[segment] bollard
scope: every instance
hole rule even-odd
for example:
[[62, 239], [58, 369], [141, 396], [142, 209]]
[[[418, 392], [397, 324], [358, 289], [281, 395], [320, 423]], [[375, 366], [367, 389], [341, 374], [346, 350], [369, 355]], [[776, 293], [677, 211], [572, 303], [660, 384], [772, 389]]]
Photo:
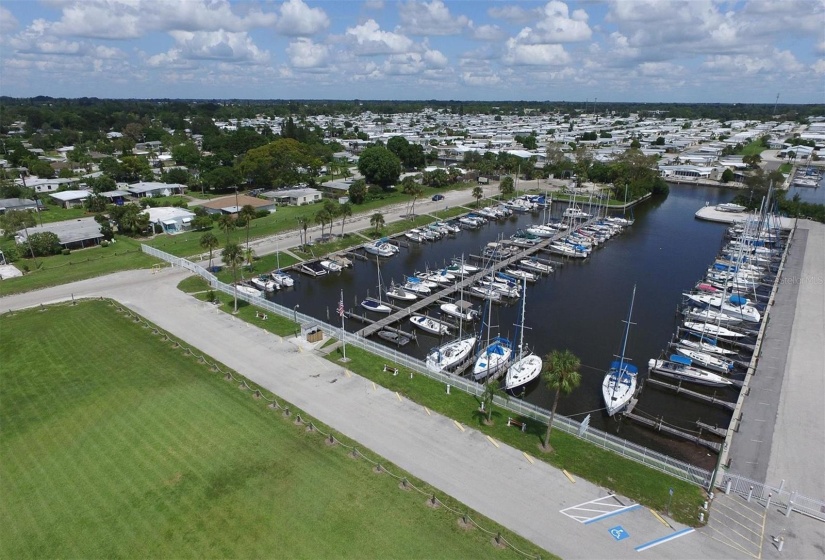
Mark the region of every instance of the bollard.
[[777, 548], [779, 552], [781, 552], [783, 548], [784, 544], [784, 537], [780, 537], [779, 540], [779, 542]]
[[413, 379], [413, 371], [410, 371], [410, 379]]
[[703, 510], [706, 511], [708, 510], [708, 501], [705, 501], [703, 505]]
[[772, 497], [772, 493], [769, 493], [768, 496], [765, 507], [767, 511], [770, 507]]
[[450, 393], [450, 384], [447, 384], [446, 387], [446, 394], [449, 395]]
[[751, 500], [751, 499], [753, 492], [753, 486], [751, 485], [749, 489], [749, 490], [746, 501], [749, 503]]
[[704, 514], [705, 513], [701, 512], [699, 514], [699, 521], [700, 523], [704, 523]]
[[785, 483], [785, 479], [782, 479], [780, 485], [779, 490], [778, 488], [778, 493], [782, 494], [780, 493], [783, 491]]
[[725, 494], [728, 495], [730, 494], [731, 486], [732, 482], [729, 478], [726, 482], [725, 489]]
[[795, 500], [796, 496], [796, 492], [793, 492], [790, 496], [788, 502], [787, 508], [786, 509], [785, 515], [787, 518], [790, 514], [792, 509], [793, 503]]

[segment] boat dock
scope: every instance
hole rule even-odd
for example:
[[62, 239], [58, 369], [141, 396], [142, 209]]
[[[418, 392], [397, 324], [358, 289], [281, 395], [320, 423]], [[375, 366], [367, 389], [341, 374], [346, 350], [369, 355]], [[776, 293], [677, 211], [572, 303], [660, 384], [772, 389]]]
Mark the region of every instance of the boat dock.
[[721, 449], [721, 443], [710, 441], [689, 433], [683, 431], [663, 423], [662, 420], [654, 420], [640, 416], [631, 412], [624, 412], [623, 416], [643, 425], [647, 426], [657, 431], [666, 433], [692, 442], [710, 449], [718, 453]]
[[715, 395], [711, 396], [687, 389], [686, 389], [681, 386], [681, 382], [677, 385], [676, 385], [659, 380], [652, 378], [648, 378], [647, 383], [651, 384], [656, 387], [674, 391], [678, 394], [683, 394], [692, 398], [713, 404], [721, 406], [730, 410], [734, 410], [736, 403], [717, 398]]

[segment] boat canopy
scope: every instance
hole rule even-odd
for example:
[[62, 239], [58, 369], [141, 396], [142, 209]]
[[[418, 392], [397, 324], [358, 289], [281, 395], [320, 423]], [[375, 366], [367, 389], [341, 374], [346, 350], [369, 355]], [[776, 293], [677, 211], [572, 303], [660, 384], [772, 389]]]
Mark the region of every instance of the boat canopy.
[[420, 283], [421, 281], [419, 278], [415, 277], [409, 277], [408, 275], [407, 280], [408, 282], [413, 283]]
[[741, 296], [737, 295], [734, 295], [729, 298], [730, 303], [734, 304], [732, 305], [742, 306], [746, 305], [749, 301], [747, 299]]
[[500, 272], [496, 272], [496, 277], [506, 280], [509, 282], [513, 283], [517, 283], [517, 279], [513, 276]]
[[616, 360], [610, 363], [610, 369], [618, 371], [620, 368], [625, 372], [631, 375], [635, 375], [638, 373], [638, 369], [636, 365], [631, 364], [626, 361], [625, 360], [623, 364], [621, 360]]
[[674, 354], [670, 356], [671, 361], [680, 364], [689, 366], [692, 365], [692, 361], [689, 358], [685, 357], [675, 354]]

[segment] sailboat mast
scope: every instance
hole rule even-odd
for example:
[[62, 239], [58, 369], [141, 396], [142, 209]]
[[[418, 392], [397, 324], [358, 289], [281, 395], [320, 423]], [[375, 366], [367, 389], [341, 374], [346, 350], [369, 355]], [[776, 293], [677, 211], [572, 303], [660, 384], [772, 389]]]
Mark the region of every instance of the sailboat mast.
[[523, 278], [522, 295], [521, 294], [522, 300], [521, 318], [519, 326], [519, 353], [518, 360], [521, 360], [523, 358], [524, 350], [523, 352], [524, 344], [524, 326], [526, 307], [526, 278]]
[[620, 375], [624, 368], [625, 357], [627, 341], [628, 341], [630, 325], [631, 325], [632, 312], [635, 300], [636, 286], [635, 283], [632, 294], [631, 302], [626, 323], [626, 327], [624, 336], [623, 341], [620, 361], [619, 374]]

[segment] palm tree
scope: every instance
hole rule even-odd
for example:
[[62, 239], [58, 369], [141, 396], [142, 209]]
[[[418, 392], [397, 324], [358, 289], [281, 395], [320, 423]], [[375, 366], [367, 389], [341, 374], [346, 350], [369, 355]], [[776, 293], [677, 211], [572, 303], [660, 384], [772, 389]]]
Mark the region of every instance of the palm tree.
[[219, 246], [219, 241], [215, 235], [211, 232], [207, 232], [201, 236], [199, 244], [201, 248], [209, 250], [209, 268], [212, 269], [213, 250]]
[[374, 213], [370, 219], [370, 223], [375, 229], [376, 234], [378, 234], [385, 224], [385, 220], [383, 214], [379, 212]]
[[307, 221], [305, 217], [297, 217], [296, 219], [299, 224], [299, 234], [300, 240], [302, 247], [305, 243], [306, 223]]
[[255, 218], [256, 214], [255, 208], [251, 205], [244, 205], [238, 213], [238, 219], [242, 221], [246, 228], [246, 246], [247, 252], [249, 249], [249, 232], [251, 221]]
[[244, 257], [242, 248], [236, 243], [228, 243], [222, 251], [222, 259], [224, 263], [231, 268], [233, 276], [234, 306], [233, 314], [238, 312], [237, 285], [237, 269], [243, 262]]
[[476, 186], [472, 191], [472, 195], [476, 200], [476, 204], [477, 208], [478, 208], [480, 201], [483, 197], [484, 195], [483, 190], [481, 186]]
[[344, 233], [344, 228], [345, 220], [353, 215], [352, 205], [348, 202], [341, 204], [338, 210], [340, 216], [342, 220], [341, 225], [342, 230], [341, 236], [343, 239]]
[[226, 233], [227, 241], [227, 245], [229, 242], [229, 236], [230, 232], [234, 230], [236, 226], [236, 222], [234, 217], [229, 214], [223, 214], [219, 217], [218, 222], [219, 228]]
[[325, 229], [325, 225], [332, 222], [332, 217], [330, 213], [327, 209], [323, 208], [317, 212], [315, 216], [315, 222], [321, 226], [321, 238], [323, 239]]
[[568, 394], [578, 387], [581, 381], [581, 375], [578, 371], [581, 365], [580, 359], [568, 350], [560, 351], [555, 350], [544, 357], [544, 367], [541, 375], [547, 388], [556, 392], [543, 444], [543, 450], [548, 451], [552, 450], [549, 440], [556, 410], [561, 394]]
[[505, 176], [501, 181], [499, 187], [501, 194], [506, 198], [510, 198], [515, 192], [515, 187], [513, 178], [510, 176]]
[[506, 395], [496, 380], [488, 380], [485, 386], [485, 389], [481, 396], [486, 412], [486, 418], [485, 423], [488, 425], [492, 425], [492, 414], [493, 400], [496, 395]]

